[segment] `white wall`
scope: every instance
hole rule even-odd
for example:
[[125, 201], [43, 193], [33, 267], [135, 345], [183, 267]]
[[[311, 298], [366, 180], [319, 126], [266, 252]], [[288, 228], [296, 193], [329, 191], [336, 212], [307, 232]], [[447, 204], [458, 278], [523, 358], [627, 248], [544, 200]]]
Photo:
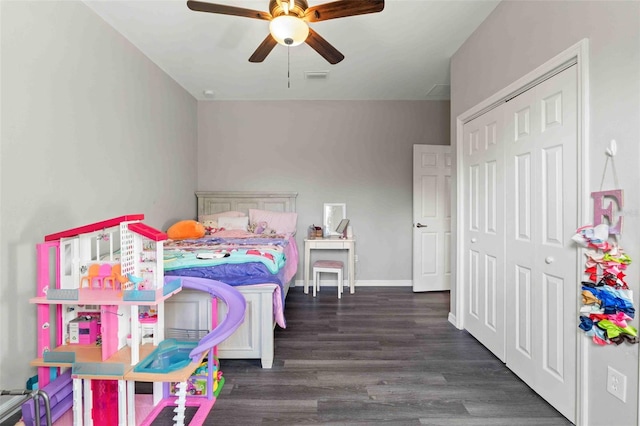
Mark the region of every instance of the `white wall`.
[[[270, 102], [198, 102], [198, 190], [252, 190], [297, 191], [298, 241], [300, 248], [308, 226], [322, 224], [322, 211], [324, 202], [344, 202], [357, 239], [356, 250], [359, 260], [356, 269], [356, 280], [370, 284], [411, 285], [412, 193], [412, 144], [445, 145], [449, 140], [449, 101], [274, 101]], [[325, 258], [340, 257], [334, 253], [320, 253]], [[298, 280], [303, 278], [300, 264]]]
[[[456, 53], [451, 60], [452, 98], [451, 102], [452, 144], [456, 142], [455, 119], [460, 114], [584, 38], [589, 38], [590, 108], [590, 126], [588, 136], [590, 158], [588, 162], [590, 180], [584, 196], [599, 189], [605, 160], [604, 151], [612, 138], [618, 141], [619, 154], [615, 159], [620, 185], [625, 191], [625, 221], [621, 245], [634, 260], [640, 258], [640, 201], [636, 184], [640, 181], [640, 119], [640, 2], [634, 1], [506, 1], [501, 3]], [[588, 393], [586, 412], [589, 425], [638, 425], [638, 345], [598, 347], [587, 341], [587, 382], [582, 386]], [[609, 365], [626, 375], [628, 379], [627, 403], [622, 402], [606, 392], [606, 373]], [[635, 305], [637, 310], [640, 279], [638, 262], [634, 262], [628, 270], [628, 283], [635, 293]], [[613, 189], [613, 181], [609, 173], [604, 189]], [[455, 288], [451, 299], [452, 309], [455, 313]], [[632, 325], [639, 326], [636, 319]]]
[[178, 218], [192, 216], [195, 210], [197, 106], [196, 100], [81, 2], [71, 1], [17, 2], [1, 1], [1, 94], [0, 193], [0, 388], [22, 388], [34, 371], [28, 364], [36, 355], [35, 307], [27, 302], [36, 292], [35, 244], [48, 234], [125, 214], [144, 213], [149, 225], [164, 229]]

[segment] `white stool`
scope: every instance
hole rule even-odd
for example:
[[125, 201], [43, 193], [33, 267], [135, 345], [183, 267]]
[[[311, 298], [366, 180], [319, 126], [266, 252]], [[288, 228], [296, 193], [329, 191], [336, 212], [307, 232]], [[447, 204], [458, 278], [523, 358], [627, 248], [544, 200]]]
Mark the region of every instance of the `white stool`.
[[338, 297], [340, 300], [343, 290], [343, 262], [339, 261], [317, 260], [313, 265], [313, 296], [316, 297], [316, 290], [319, 291], [320, 289], [320, 273], [333, 273], [337, 274], [338, 284]]

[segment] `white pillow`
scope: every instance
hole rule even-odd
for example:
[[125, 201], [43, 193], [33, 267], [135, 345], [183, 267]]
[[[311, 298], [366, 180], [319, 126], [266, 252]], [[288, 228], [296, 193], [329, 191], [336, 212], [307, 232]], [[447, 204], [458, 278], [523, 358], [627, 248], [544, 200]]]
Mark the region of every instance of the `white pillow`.
[[268, 228], [274, 229], [277, 234], [296, 234], [297, 218], [297, 213], [293, 212], [277, 212], [254, 209], [249, 209], [249, 216], [251, 223], [255, 223], [266, 222]]
[[240, 217], [247, 216], [246, 214], [238, 211], [227, 211], [218, 213], [213, 214], [203, 215], [198, 216], [198, 221], [202, 223], [206, 221], [217, 221], [219, 217]]
[[218, 227], [223, 228], [229, 230], [242, 230], [246, 231], [248, 227], [248, 221], [250, 219], [246, 216], [241, 217], [219, 217], [217, 223], [218, 221]]

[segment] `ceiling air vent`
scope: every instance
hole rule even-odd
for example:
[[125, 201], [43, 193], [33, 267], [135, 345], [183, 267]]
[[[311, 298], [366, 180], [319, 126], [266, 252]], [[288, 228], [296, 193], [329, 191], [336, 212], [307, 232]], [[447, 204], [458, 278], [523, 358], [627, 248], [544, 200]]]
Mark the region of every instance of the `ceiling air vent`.
[[326, 80], [328, 77], [329, 72], [327, 71], [306, 71], [308, 72], [304, 72], [305, 78], [305, 79], [310, 80]]

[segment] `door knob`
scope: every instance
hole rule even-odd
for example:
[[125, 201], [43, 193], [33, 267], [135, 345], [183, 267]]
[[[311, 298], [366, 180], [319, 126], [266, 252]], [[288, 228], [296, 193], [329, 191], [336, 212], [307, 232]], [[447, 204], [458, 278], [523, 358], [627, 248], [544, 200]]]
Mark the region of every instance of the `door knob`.
[[476, 243], [477, 241], [477, 240], [475, 237], [471, 239], [471, 243]]
[[419, 228], [428, 227], [428, 225], [422, 225], [421, 223], [417, 223], [416, 227]]
[[545, 263], [550, 264], [554, 262], [554, 258], [550, 256], [545, 258]]

